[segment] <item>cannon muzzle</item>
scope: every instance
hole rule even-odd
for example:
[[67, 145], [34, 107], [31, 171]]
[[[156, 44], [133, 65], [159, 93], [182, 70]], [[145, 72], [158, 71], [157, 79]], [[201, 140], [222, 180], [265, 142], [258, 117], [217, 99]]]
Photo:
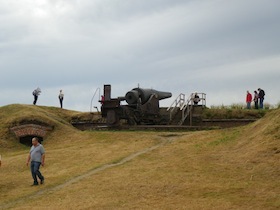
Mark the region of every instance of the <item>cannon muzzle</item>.
[[145, 104], [149, 99], [152, 95], [156, 95], [154, 96], [158, 98], [158, 100], [167, 99], [165, 98], [169, 98], [173, 95], [169, 92], [165, 92], [159, 91], [152, 89], [135, 88], [130, 91], [126, 93], [125, 98], [126, 101], [129, 105], [136, 104], [139, 102], [140, 99], [141, 104]]

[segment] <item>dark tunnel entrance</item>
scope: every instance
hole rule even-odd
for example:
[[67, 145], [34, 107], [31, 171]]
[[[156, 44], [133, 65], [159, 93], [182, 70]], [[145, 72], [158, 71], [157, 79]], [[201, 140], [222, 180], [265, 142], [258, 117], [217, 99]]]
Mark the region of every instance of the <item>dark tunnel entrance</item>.
[[20, 140], [20, 143], [25, 145], [28, 146], [32, 146], [32, 139], [33, 137], [37, 137], [39, 139], [39, 143], [41, 143], [43, 140], [43, 138], [38, 136], [22, 136], [24, 137], [20, 137], [19, 142]]

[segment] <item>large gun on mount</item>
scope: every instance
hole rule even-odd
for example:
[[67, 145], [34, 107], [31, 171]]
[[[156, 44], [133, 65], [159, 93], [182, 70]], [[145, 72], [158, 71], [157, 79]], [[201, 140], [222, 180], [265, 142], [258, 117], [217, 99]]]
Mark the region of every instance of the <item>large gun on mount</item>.
[[[107, 125], [115, 125], [119, 124], [120, 120], [123, 119], [127, 120], [128, 124], [132, 125], [139, 124], [158, 124], [160, 125], [169, 123], [168, 115], [163, 115], [160, 110], [159, 101], [170, 97], [173, 95], [169, 92], [164, 92], [151, 89], [135, 88], [127, 92], [124, 97], [111, 98], [111, 85], [104, 85], [104, 101], [101, 101], [102, 104], [101, 109], [102, 113], [102, 117], [106, 117]], [[127, 105], [121, 105], [121, 101], [126, 101]]]

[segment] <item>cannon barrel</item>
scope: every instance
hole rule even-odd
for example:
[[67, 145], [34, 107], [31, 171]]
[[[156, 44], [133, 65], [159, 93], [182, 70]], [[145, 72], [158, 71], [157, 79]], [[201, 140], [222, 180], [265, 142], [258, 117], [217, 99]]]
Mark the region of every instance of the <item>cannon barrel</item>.
[[152, 89], [135, 88], [130, 91], [126, 93], [125, 98], [126, 102], [130, 105], [135, 104], [139, 101], [139, 99], [141, 100], [141, 104], [145, 104], [149, 99], [152, 95], [154, 95], [159, 99], [157, 100], [167, 99], [165, 98], [169, 98], [173, 95], [169, 92], [165, 92], [159, 91]]

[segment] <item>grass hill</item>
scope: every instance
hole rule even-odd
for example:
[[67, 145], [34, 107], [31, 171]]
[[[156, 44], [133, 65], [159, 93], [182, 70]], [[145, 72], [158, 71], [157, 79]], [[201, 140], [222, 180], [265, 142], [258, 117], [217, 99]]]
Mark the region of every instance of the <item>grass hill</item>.
[[[0, 169], [0, 209], [245, 209], [280, 209], [280, 109], [269, 111], [263, 118], [249, 125], [230, 129], [205, 131], [185, 132], [118, 131], [80, 131], [71, 126], [70, 119], [82, 117], [84, 113], [50, 107], [23, 105], [0, 106], [0, 153], [2, 157], [2, 165]], [[19, 144], [17, 139], [10, 133], [9, 127], [27, 121], [46, 122], [54, 127], [53, 132], [47, 136], [43, 143], [46, 150], [46, 165], [40, 169], [46, 178], [46, 184], [31, 188], [32, 180], [29, 169], [25, 164], [29, 147]]]

